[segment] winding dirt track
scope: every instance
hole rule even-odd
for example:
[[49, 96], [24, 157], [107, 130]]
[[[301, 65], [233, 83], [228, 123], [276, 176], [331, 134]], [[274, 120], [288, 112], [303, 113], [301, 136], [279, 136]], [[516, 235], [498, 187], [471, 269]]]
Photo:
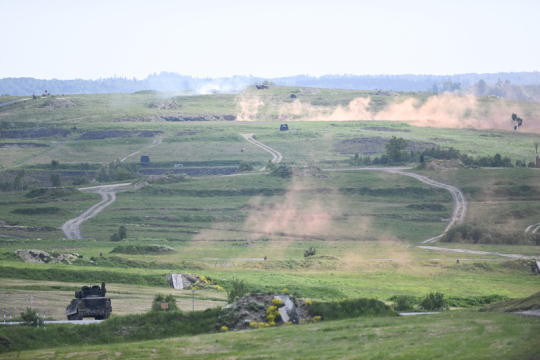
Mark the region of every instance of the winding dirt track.
[[505, 257], [513, 259], [534, 259], [536, 256], [530, 256], [518, 254], [506, 254], [491, 252], [477, 251], [473, 250], [459, 249], [453, 249], [443, 248], [431, 246], [416, 246], [419, 248], [430, 250], [448, 252], [462, 253], [482, 255], [491, 255]]
[[468, 207], [468, 203], [464, 193], [459, 188], [436, 181], [426, 176], [402, 171], [412, 169], [408, 167], [396, 167], [394, 168], [349, 168], [324, 169], [324, 171], [358, 171], [363, 170], [378, 171], [408, 176], [412, 177], [428, 185], [445, 189], [451, 193], [454, 204], [454, 210], [447, 226], [441, 235], [422, 241], [422, 243], [432, 243], [444, 235], [456, 221], [462, 222], [465, 218]]
[[157, 146], [161, 144], [163, 140], [162, 138], [156, 138], [158, 139], [154, 139], [152, 144], [138, 151], [132, 153], [126, 156], [120, 160], [122, 162], [126, 160], [127, 158], [142, 152], [143, 151], [144, 151]]
[[131, 185], [131, 183], [123, 183], [121, 184], [107, 185], [84, 188], [77, 189], [83, 192], [92, 192], [100, 194], [103, 200], [91, 207], [79, 216], [65, 222], [62, 226], [62, 230], [68, 239], [82, 239], [81, 230], [80, 228], [83, 222], [95, 216], [116, 200], [116, 192], [124, 191], [126, 186]]
[[[253, 144], [261, 148], [270, 153], [273, 157], [271, 161], [276, 164], [282, 161], [283, 157], [281, 153], [274, 149], [252, 138], [254, 134], [239, 134], [243, 137], [248, 141]], [[266, 166], [265, 166], [258, 171], [264, 171], [266, 170]]]
[[532, 232], [533, 234], [537, 232], [540, 228], [540, 223], [536, 223], [538, 224], [534, 224], [527, 227], [524, 232], [527, 233], [532, 229]]

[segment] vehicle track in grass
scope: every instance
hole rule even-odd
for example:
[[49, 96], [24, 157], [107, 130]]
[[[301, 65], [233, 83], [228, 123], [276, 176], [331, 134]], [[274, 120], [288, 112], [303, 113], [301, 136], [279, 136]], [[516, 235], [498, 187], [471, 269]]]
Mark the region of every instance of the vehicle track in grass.
[[127, 186], [131, 185], [131, 183], [120, 183], [122, 184], [104, 185], [77, 189], [83, 192], [91, 192], [100, 194], [102, 198], [100, 202], [94, 205], [77, 217], [66, 221], [62, 226], [62, 230], [68, 239], [82, 239], [81, 228], [82, 223], [97, 215], [116, 200], [116, 192], [125, 191]]
[[[281, 162], [283, 158], [282, 154], [278, 151], [258, 141], [253, 138], [254, 134], [239, 134], [243, 137], [249, 142], [257, 146], [270, 153], [273, 157], [271, 161], [276, 164], [277, 164]], [[266, 166], [265, 166], [258, 171], [264, 171], [266, 170]]]

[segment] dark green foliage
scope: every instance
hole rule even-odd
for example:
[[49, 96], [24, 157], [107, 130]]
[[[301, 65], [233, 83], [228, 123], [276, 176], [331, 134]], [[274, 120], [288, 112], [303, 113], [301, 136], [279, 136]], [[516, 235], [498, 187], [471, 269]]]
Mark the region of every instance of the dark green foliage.
[[362, 316], [397, 316], [398, 314], [390, 309], [391, 308], [380, 301], [375, 299], [369, 299], [362, 298], [358, 299], [352, 299], [340, 301], [324, 302], [314, 302], [310, 308], [310, 313], [314, 316], [320, 316], [325, 320], [334, 320], [359, 317]]
[[0, 261], [6, 260], [11, 261], [15, 261], [20, 260], [14, 252], [3, 252], [5, 253], [0, 253]]
[[459, 224], [452, 227], [448, 231], [441, 239], [442, 242], [464, 243], [485, 244], [497, 244], [520, 245], [540, 245], [540, 234], [525, 233], [522, 231], [513, 231], [496, 228], [491, 226], [477, 223], [471, 224]]
[[37, 324], [37, 313], [35, 309], [30, 309], [32, 308], [27, 307], [25, 311], [21, 312], [21, 316], [22, 320], [24, 323], [24, 325], [31, 325], [36, 326]]
[[392, 162], [398, 162], [406, 156], [407, 141], [402, 138], [397, 138], [393, 136], [386, 145], [386, 153], [391, 163]]
[[33, 328], [27, 327], [0, 328], [0, 352], [40, 349], [69, 346], [95, 345], [102, 344], [134, 342], [172, 337], [189, 336], [216, 332], [220, 307], [203, 311], [197, 311], [186, 313], [180, 311], [156, 312], [150, 312], [139, 315], [115, 316], [99, 324], [94, 324], [83, 326], [75, 326], [67, 324], [63, 324], [47, 327], [46, 331], [37, 331]]
[[121, 240], [127, 238], [127, 230], [124, 224], [119, 227], [118, 234]]
[[90, 179], [87, 173], [83, 177], [79, 177], [74, 180], [72, 184], [77, 186], [82, 185], [88, 184], [90, 181]]
[[138, 190], [138, 193], [151, 196], [177, 196], [200, 197], [216, 197], [253, 196], [281, 196], [287, 193], [286, 189], [277, 188], [250, 188], [230, 190], [196, 190], [172, 189], [156, 186], [148, 186]]
[[101, 167], [96, 175], [96, 180], [100, 182], [114, 181], [122, 181], [134, 178], [138, 176], [138, 170], [137, 165], [133, 163], [131, 164], [123, 163], [118, 159], [107, 165]]
[[309, 249], [305, 250], [304, 255], [305, 258], [316, 255], [316, 249], [314, 247], [310, 246]]
[[266, 170], [271, 171], [275, 170], [277, 165], [273, 162], [270, 159], [266, 165]]
[[420, 305], [422, 309], [430, 311], [435, 310], [444, 310], [448, 309], [448, 305], [446, 301], [446, 299], [442, 293], [438, 292], [434, 293], [431, 293], [427, 295], [426, 296], [420, 303]]
[[118, 232], [112, 234], [110, 238], [110, 241], [117, 242], [115, 241], [120, 241], [126, 238], [127, 238], [127, 230], [125, 226], [123, 225], [122, 224], [119, 228]]
[[249, 163], [245, 162], [241, 162], [239, 166], [239, 171], [242, 172], [248, 172], [253, 170], [253, 165]]
[[354, 156], [349, 159], [349, 164], [353, 166], [367, 166], [372, 165], [372, 161], [370, 157], [369, 156], [361, 157], [357, 152]]
[[30, 215], [51, 214], [60, 214], [64, 213], [64, 211], [57, 207], [47, 207], [37, 208], [33, 207], [35, 208], [18, 208], [11, 211], [11, 213], [18, 214]]
[[62, 182], [60, 174], [51, 174], [50, 179], [51, 179], [51, 183], [53, 187], [60, 187], [62, 186]]
[[37, 188], [32, 190], [25, 194], [25, 197], [30, 198], [59, 198], [71, 196], [75, 194], [79, 193], [79, 191], [72, 187], [64, 187], [60, 188], [53, 189], [49, 188]]
[[453, 307], [477, 307], [486, 305], [492, 303], [509, 299], [509, 297], [501, 295], [490, 295], [486, 296], [462, 297], [448, 297], [446, 302], [448, 306]]
[[413, 296], [403, 295], [398, 296], [393, 298], [395, 299], [391, 299], [396, 302], [395, 310], [400, 311], [410, 311], [414, 309], [414, 305], [418, 304], [417, 303], [417, 298]]
[[115, 242], [117, 242], [121, 240], [120, 235], [119, 237], [118, 233], [113, 233], [110, 237], [110, 241]]
[[59, 164], [60, 165], [59, 161], [56, 160], [52, 160], [51, 163], [51, 167], [54, 169], [58, 168]]
[[281, 165], [272, 171], [269, 175], [277, 177], [285, 178], [289, 178], [292, 177], [292, 168], [288, 166]]
[[447, 209], [441, 204], [410, 204], [406, 207], [409, 208], [424, 211], [444, 211]]
[[247, 285], [246, 285], [245, 281], [242, 280], [237, 278], [233, 278], [231, 282], [226, 287], [228, 295], [228, 296], [227, 300], [229, 304], [233, 303], [245, 295], [248, 294], [249, 290]]
[[163, 294], [156, 294], [152, 303], [151, 310], [154, 311], [164, 311], [164, 310], [160, 308], [162, 303], [168, 303], [168, 307], [167, 311], [177, 311], [179, 310], [175, 299], [172, 294], [165, 295]]

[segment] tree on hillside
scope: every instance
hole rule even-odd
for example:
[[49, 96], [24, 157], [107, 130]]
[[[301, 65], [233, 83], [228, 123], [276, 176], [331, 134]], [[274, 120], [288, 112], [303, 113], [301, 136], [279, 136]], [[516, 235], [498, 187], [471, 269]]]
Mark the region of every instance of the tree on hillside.
[[516, 130], [522, 125], [523, 121], [523, 120], [514, 113], [512, 113], [511, 119], [512, 117], [512, 122], [514, 129], [515, 130]]
[[58, 187], [62, 186], [62, 183], [61, 178], [59, 174], [51, 174], [50, 179], [53, 187]]
[[386, 145], [386, 152], [388, 157], [391, 162], [397, 162], [406, 155], [407, 141], [402, 138], [397, 138], [393, 136]]
[[540, 144], [540, 140], [539, 142], [538, 140], [534, 142], [535, 150], [536, 155], [538, 155], [538, 148]]
[[476, 87], [476, 92], [477, 96], [484, 96], [485, 92], [486, 94], [487, 83], [482, 79], [480, 79]]

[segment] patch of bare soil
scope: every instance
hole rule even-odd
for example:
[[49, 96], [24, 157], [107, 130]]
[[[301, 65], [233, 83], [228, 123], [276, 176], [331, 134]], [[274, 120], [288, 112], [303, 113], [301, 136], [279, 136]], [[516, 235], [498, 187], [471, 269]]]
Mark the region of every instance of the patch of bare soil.
[[54, 252], [51, 254], [47, 252], [38, 250], [28, 249], [18, 250], [17, 249], [16, 254], [20, 260], [26, 263], [62, 263], [62, 262], [71, 264], [75, 260], [79, 259], [79, 255], [75, 253], [58, 253]]
[[439, 171], [447, 169], [454, 169], [461, 168], [465, 167], [463, 163], [459, 160], [456, 159], [452, 160], [435, 160], [430, 162], [426, 164], [426, 169], [428, 170], [432, 170]]
[[130, 138], [135, 136], [142, 137], [153, 137], [158, 134], [162, 134], [162, 131], [128, 131], [117, 130], [113, 131], [88, 131], [82, 134], [77, 140], [94, 140], [112, 138]]
[[8, 149], [13, 148], [30, 148], [45, 147], [49, 147], [49, 145], [36, 143], [2, 143], [4, 144], [0, 144], [0, 148], [4, 148]]
[[[353, 154], [357, 153], [365, 155], [371, 155], [385, 153], [386, 149], [385, 147], [389, 140], [384, 138], [372, 138], [367, 137], [361, 138], [346, 139], [335, 145], [334, 150], [343, 154]], [[419, 142], [408, 140], [407, 152], [412, 150], [416, 151], [429, 149], [437, 146], [436, 144], [428, 142]]]
[[146, 104], [146, 107], [153, 109], [178, 109], [183, 106], [177, 102], [173, 100], [174, 101], [154, 101]]
[[174, 135], [176, 136], [192, 136], [197, 134], [197, 132], [188, 131], [186, 132], [179, 132]]
[[321, 92], [318, 89], [314, 88], [305, 87], [299, 90], [300, 94], [304, 94], [309, 95], [319, 94]]
[[71, 134], [71, 132], [67, 130], [62, 129], [48, 128], [40, 128], [38, 129], [12, 130], [6, 131], [1, 132], [2, 137], [8, 139], [31, 138], [39, 138], [59, 136], [65, 137]]
[[292, 167], [292, 176], [295, 177], [312, 177], [323, 178], [327, 178], [329, 177], [323, 174], [321, 169], [317, 167], [313, 166], [294, 166], [296, 167]]
[[61, 98], [59, 99], [51, 99], [44, 103], [43, 107], [49, 109], [65, 108], [72, 107], [76, 106], [76, 104], [70, 100], [65, 98]]

